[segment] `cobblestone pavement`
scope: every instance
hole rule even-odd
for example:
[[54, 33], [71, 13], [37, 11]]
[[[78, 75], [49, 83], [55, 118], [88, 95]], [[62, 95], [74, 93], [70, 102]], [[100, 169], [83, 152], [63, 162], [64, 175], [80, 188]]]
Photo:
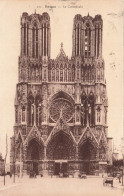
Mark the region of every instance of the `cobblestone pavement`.
[[[122, 193], [123, 191], [121, 185], [120, 186], [121, 188], [117, 188], [113, 187], [113, 189], [110, 185], [106, 186], [103, 186], [103, 179], [98, 177], [88, 177], [87, 179], [69, 178], [55, 178], [57, 177], [49, 178], [42, 178], [38, 176], [36, 179], [31, 179], [27, 176], [20, 180], [20, 179], [16, 177], [16, 183], [12, 183], [13, 179], [6, 178], [6, 185], [5, 187], [1, 186], [0, 192], [0, 196], [53, 196], [81, 196], [120, 196], [124, 195]], [[0, 185], [1, 183], [1, 178], [0, 180]], [[116, 183], [118, 183], [117, 180]]]
[[16, 183], [13, 183], [14, 179], [13, 181], [13, 178], [11, 178], [8, 176], [5, 177], [5, 187], [4, 184], [4, 176], [0, 176], [0, 190], [3, 189], [5, 189], [9, 187], [14, 186], [20, 183], [21, 182], [23, 181], [19, 179], [21, 178], [18, 178], [16, 175]]

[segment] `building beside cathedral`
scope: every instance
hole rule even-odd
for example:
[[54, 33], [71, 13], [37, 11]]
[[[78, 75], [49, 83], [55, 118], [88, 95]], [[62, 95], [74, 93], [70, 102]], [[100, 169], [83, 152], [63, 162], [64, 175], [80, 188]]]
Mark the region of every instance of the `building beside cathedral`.
[[107, 166], [112, 164], [112, 138], [108, 138], [107, 114], [108, 106], [105, 77], [105, 65], [102, 54], [103, 21], [100, 15], [96, 15], [94, 18], [88, 15], [83, 17], [79, 14], [74, 17], [72, 40], [73, 44], [72, 49], [72, 57], [69, 59], [66, 55], [63, 48], [63, 44], [61, 44], [60, 51], [55, 59], [51, 59], [50, 55], [51, 47], [51, 40], [50, 17], [47, 13], [30, 15], [27, 13], [23, 13], [21, 19], [21, 52], [18, 63], [18, 84], [16, 85], [15, 108], [15, 117], [14, 134], [11, 140], [11, 145], [10, 162], [12, 172], [28, 174], [33, 171], [37, 174], [49, 175], [50, 174], [58, 175], [60, 172], [77, 175], [83, 172], [87, 174], [93, 174], [106, 172]]

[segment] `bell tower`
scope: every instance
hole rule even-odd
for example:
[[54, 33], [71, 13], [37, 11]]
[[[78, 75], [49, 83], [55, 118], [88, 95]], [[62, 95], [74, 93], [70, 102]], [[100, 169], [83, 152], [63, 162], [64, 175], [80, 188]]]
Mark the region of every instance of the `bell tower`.
[[43, 57], [41, 56], [45, 56], [50, 57], [50, 18], [48, 14], [46, 13], [44, 13], [41, 15], [35, 13], [31, 15], [28, 15], [28, 13], [23, 13], [21, 19], [21, 56], [25, 56], [33, 58], [33, 59]]
[[48, 75], [47, 77], [48, 73], [47, 62], [50, 57], [50, 18], [48, 14], [49, 13], [44, 13], [41, 15], [35, 13], [31, 15], [27, 15], [29, 14], [24, 12], [22, 15], [21, 20], [21, 53], [19, 59], [19, 82], [23, 82], [38, 83], [45, 80], [46, 82]]
[[93, 18], [88, 14], [88, 15], [84, 17], [83, 17], [80, 15], [79, 14], [74, 17], [73, 32], [73, 41], [72, 56], [78, 57], [80, 56], [85, 58], [92, 57], [97, 58], [102, 57], [102, 33], [103, 23], [102, 19], [100, 15], [96, 15], [95, 18]]

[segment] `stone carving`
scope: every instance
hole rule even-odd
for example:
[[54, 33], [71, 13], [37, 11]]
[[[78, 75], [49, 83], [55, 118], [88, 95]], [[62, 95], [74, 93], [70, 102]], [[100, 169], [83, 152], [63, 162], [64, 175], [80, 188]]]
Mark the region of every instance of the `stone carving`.
[[69, 121], [70, 121], [73, 115], [73, 106], [68, 100], [59, 98], [59, 99], [52, 100], [54, 101], [51, 103], [51, 104], [49, 112], [50, 112], [50, 116], [55, 123], [60, 117], [61, 116], [64, 120], [68, 122]]

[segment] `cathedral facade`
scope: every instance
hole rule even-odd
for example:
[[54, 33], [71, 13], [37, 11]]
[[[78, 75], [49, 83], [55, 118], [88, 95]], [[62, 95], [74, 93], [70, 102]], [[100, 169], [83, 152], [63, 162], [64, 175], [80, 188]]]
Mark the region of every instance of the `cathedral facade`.
[[47, 13], [30, 15], [27, 13], [23, 13], [21, 19], [21, 52], [18, 63], [18, 84], [16, 85], [15, 108], [15, 117], [14, 134], [11, 140], [11, 150], [10, 157], [11, 171], [17, 173], [21, 172], [29, 174], [33, 170], [36, 174], [51, 175], [49, 174], [57, 175], [61, 172], [76, 175], [83, 172], [87, 174], [93, 174], [105, 172], [109, 163], [111, 166], [111, 155], [112, 151], [111, 146], [111, 138], [108, 138], [107, 113], [108, 107], [108, 102], [106, 89], [105, 72], [105, 64], [102, 55], [103, 20], [99, 14], [94, 17], [77, 15], [74, 17], [72, 39], [72, 57], [69, 59], [66, 55], [63, 48], [63, 44], [61, 44], [60, 51], [55, 59], [51, 59], [50, 55], [51, 45], [51, 40], [50, 17]]

